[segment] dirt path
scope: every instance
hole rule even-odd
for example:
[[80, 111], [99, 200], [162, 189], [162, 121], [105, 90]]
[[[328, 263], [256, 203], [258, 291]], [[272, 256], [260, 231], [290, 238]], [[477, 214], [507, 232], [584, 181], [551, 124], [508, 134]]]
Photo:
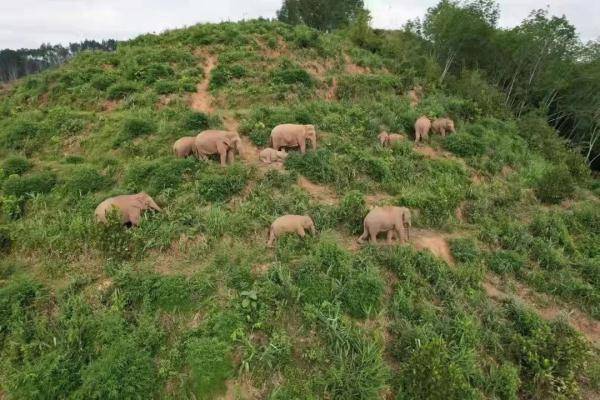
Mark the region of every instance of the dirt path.
[[205, 63], [203, 67], [204, 73], [204, 79], [197, 86], [197, 91], [191, 97], [191, 108], [199, 112], [206, 113], [212, 113], [214, 110], [212, 106], [212, 98], [209, 92], [210, 76], [212, 71], [216, 66], [216, 57], [207, 54]]
[[482, 284], [483, 288], [488, 296], [494, 300], [501, 301], [514, 298], [525, 304], [534, 310], [542, 318], [548, 321], [554, 320], [559, 317], [565, 317], [569, 324], [583, 335], [595, 346], [600, 348], [600, 322], [591, 319], [578, 309], [565, 309], [560, 307], [548, 298], [534, 291], [521, 283], [515, 283], [516, 290], [515, 293], [508, 293], [504, 291], [498, 278], [492, 274], [488, 274]]
[[319, 201], [328, 205], [335, 205], [339, 203], [340, 199], [335, 193], [325, 186], [319, 185], [312, 182], [303, 176], [299, 176], [298, 181], [298, 185], [303, 189], [308, 192], [311, 197]]

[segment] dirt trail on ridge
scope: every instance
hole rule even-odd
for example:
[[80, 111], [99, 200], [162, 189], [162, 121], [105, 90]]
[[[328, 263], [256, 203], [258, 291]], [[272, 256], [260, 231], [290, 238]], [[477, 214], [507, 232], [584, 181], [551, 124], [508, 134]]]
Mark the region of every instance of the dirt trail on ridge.
[[191, 108], [198, 112], [207, 113], [212, 113], [214, 110], [212, 106], [212, 97], [209, 92], [210, 77], [212, 70], [217, 66], [216, 57], [207, 54], [203, 68], [204, 72], [204, 78], [197, 86], [197, 91], [191, 97]]
[[488, 296], [493, 300], [500, 301], [511, 299], [516, 299], [534, 310], [539, 316], [545, 320], [550, 321], [562, 316], [567, 320], [570, 326], [585, 336], [595, 347], [600, 348], [600, 322], [595, 320], [591, 319], [581, 311], [575, 308], [565, 309], [552, 302], [551, 298], [541, 295], [525, 285], [515, 282], [515, 293], [508, 293], [504, 291], [497, 277], [492, 274], [488, 274], [482, 284], [483, 288]]

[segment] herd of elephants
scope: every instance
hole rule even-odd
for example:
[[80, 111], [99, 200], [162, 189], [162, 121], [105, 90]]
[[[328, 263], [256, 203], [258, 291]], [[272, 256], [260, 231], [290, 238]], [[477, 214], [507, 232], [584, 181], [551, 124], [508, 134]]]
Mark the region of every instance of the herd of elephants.
[[[193, 137], [184, 137], [176, 141], [173, 146], [174, 156], [185, 158], [193, 155], [202, 160], [209, 160], [209, 156], [218, 155], [223, 166], [234, 161], [235, 153], [241, 154], [242, 142], [238, 132], [218, 130], [206, 130]], [[409, 230], [411, 226], [411, 213], [409, 208], [386, 206], [373, 208], [364, 219], [364, 232], [358, 239], [358, 243], [363, 243], [368, 239], [374, 244], [379, 233], [386, 233], [388, 244], [396, 237], [401, 241], [409, 239]], [[317, 146], [317, 135], [314, 125], [283, 124], [275, 127], [271, 132], [270, 141], [271, 147], [260, 151], [259, 156], [260, 160], [267, 164], [284, 161], [287, 157], [286, 148], [297, 148], [305, 155], [307, 139], [311, 142], [314, 151]], [[95, 213], [98, 222], [107, 223], [108, 213], [115, 212], [119, 215], [123, 224], [134, 226], [139, 224], [142, 212], [146, 210], [162, 211], [150, 195], [143, 193], [117, 196], [105, 200], [97, 206]], [[285, 233], [296, 233], [303, 238], [307, 229], [314, 235], [316, 231], [313, 220], [307, 215], [285, 215], [278, 218], [271, 224], [268, 236], [268, 246], [271, 247], [276, 239]], [[430, 130], [443, 136], [447, 133], [455, 132], [454, 122], [448, 118], [439, 118], [432, 121], [425, 115], [415, 121], [415, 142], [427, 139]], [[384, 131], [378, 135], [380, 144], [387, 147], [405, 138], [401, 134], [390, 134]]]

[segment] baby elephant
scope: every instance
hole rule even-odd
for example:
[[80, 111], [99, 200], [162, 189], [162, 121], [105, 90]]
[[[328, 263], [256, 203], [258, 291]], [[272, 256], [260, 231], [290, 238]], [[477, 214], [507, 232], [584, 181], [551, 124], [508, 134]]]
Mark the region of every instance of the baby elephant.
[[370, 211], [364, 220], [364, 231], [358, 242], [363, 244], [368, 237], [371, 243], [376, 243], [377, 235], [382, 232], [387, 232], [387, 243], [390, 244], [396, 233], [400, 240], [403, 241], [403, 232], [406, 232], [406, 239], [409, 240], [409, 229], [411, 226], [411, 214], [409, 209], [404, 207], [396, 207], [389, 206], [385, 207], [377, 207]]
[[142, 211], [149, 210], [162, 211], [161, 209], [148, 194], [143, 192], [133, 195], [125, 195], [108, 198], [99, 204], [95, 211], [95, 215], [98, 222], [107, 224], [107, 217], [112, 210], [116, 209], [120, 215], [122, 224], [130, 224], [133, 226], [138, 226], [140, 221]]
[[388, 134], [390, 133], [384, 131], [378, 135], [378, 138], [382, 146], [386, 147], [390, 147], [396, 143], [400, 142], [403, 140], [403, 136], [399, 134]]
[[444, 137], [446, 136], [446, 132], [456, 133], [456, 132], [453, 120], [452, 120], [448, 118], [437, 118], [432, 124], [432, 128], [433, 132], [441, 134], [443, 138]]
[[173, 152], [176, 157], [181, 158], [185, 158], [194, 154], [195, 137], [182, 137], [175, 142], [173, 146]]
[[260, 160], [265, 163], [270, 164], [274, 162], [283, 162], [288, 157], [288, 153], [284, 150], [278, 151], [272, 148], [266, 148], [259, 153]]
[[425, 116], [421, 116], [415, 123], [415, 142], [418, 142], [423, 139], [428, 139], [428, 135], [432, 125], [431, 121]]
[[296, 233], [301, 237], [305, 237], [305, 230], [309, 229], [312, 235], [316, 235], [316, 231], [313, 220], [309, 216], [295, 215], [286, 215], [276, 219], [271, 225], [269, 232], [269, 236], [267, 245], [271, 248], [276, 239], [283, 234], [288, 233]]

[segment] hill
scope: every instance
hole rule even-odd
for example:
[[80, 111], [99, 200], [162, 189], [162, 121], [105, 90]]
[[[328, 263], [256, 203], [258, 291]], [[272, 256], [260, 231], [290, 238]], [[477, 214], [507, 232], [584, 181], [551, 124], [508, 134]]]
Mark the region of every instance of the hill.
[[[422, 54], [420, 41], [405, 32], [386, 32], [386, 51], [368, 51], [355, 30], [326, 33], [266, 21], [195, 26], [120, 43], [115, 52], [82, 52], [61, 68], [28, 77], [0, 93], [1, 224], [0, 229], [0, 398], [348, 398], [433, 399], [598, 398], [600, 387], [600, 279], [600, 211], [597, 186], [582, 158], [568, 149], [542, 117], [532, 112], [517, 118], [505, 107], [502, 95], [473, 71], [438, 82], [442, 67]], [[224, 168], [215, 163], [173, 157], [172, 142], [208, 128], [240, 130], [245, 147], [235, 164]], [[413, 209], [414, 229], [407, 245], [357, 245], [363, 219], [370, 207], [391, 204]], [[282, 167], [260, 164], [257, 151], [266, 146], [272, 126], [288, 121], [318, 127], [318, 149], [303, 155], [293, 152]], [[146, 190], [164, 210], [145, 216], [139, 228], [95, 224], [94, 207], [109, 196]], [[310, 214], [319, 230], [316, 237], [284, 236], [272, 250], [266, 247], [267, 228], [276, 217], [285, 214]], [[423, 113], [431, 117], [451, 116], [457, 123], [457, 133], [418, 144], [412, 143], [413, 123]], [[381, 148], [376, 137], [382, 129], [403, 133], [406, 139], [391, 148]], [[417, 83], [425, 88], [424, 100], [413, 109], [406, 94]]]

